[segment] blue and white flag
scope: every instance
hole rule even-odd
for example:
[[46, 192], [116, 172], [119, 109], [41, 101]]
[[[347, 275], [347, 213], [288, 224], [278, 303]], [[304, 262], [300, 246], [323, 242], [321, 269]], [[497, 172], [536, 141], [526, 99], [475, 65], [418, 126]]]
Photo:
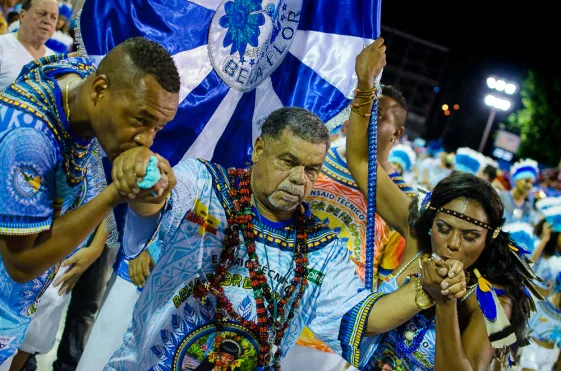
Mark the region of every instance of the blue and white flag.
[[261, 125], [271, 112], [284, 106], [299, 106], [316, 113], [324, 122], [328, 122], [348, 107], [356, 86], [355, 59], [362, 49], [379, 36], [381, 0], [134, 0], [86, 0], [81, 17], [81, 32], [85, 50], [96, 63], [113, 47], [131, 37], [142, 36], [160, 43], [173, 55], [181, 76], [180, 105], [176, 118], [158, 134], [153, 149], [168, 159], [173, 165], [183, 158], [202, 158], [219, 163], [224, 166], [243, 166], [250, 160], [252, 145], [259, 134]]

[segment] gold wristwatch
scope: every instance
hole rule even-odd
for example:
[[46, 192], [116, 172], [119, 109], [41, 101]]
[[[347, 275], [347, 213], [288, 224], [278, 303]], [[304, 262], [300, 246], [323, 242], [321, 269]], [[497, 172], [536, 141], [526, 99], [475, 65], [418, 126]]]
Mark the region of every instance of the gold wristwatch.
[[415, 297], [415, 303], [420, 309], [425, 310], [430, 308], [435, 305], [435, 303], [432, 299], [425, 291], [422, 286], [420, 279], [421, 278], [415, 277], [414, 282], [416, 292]]

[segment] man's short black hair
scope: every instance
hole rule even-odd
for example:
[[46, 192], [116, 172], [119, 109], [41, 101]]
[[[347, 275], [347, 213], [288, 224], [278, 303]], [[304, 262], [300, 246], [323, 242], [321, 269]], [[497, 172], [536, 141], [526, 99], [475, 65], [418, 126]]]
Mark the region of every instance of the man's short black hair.
[[129, 87], [147, 74], [155, 78], [162, 88], [171, 93], [178, 93], [180, 88], [180, 79], [177, 67], [172, 57], [162, 46], [155, 42], [142, 37], [135, 37], [129, 39], [118, 45], [107, 54], [100, 63], [97, 73], [101, 75], [108, 75], [112, 89], [113, 88]]
[[489, 182], [493, 182], [496, 179], [497, 175], [497, 168], [492, 165], [488, 165], [483, 169], [482, 173], [488, 178]]
[[275, 140], [279, 139], [285, 130], [290, 130], [293, 134], [302, 139], [314, 144], [324, 143], [327, 151], [329, 149], [331, 142], [329, 131], [326, 126], [317, 115], [305, 109], [297, 107], [285, 107], [272, 112], [263, 124], [261, 137], [266, 138], [270, 138]]
[[7, 17], [6, 21], [10, 24], [20, 19], [20, 14], [16, 12], [10, 12]]
[[23, 0], [21, 4], [21, 9], [24, 10], [29, 11], [32, 5], [32, 0]]
[[401, 118], [402, 119], [400, 123], [403, 127], [405, 125], [408, 112], [408, 108], [407, 103], [401, 91], [396, 87], [392, 85], [382, 85], [381, 87], [382, 89], [381, 94], [394, 100], [399, 105], [402, 110], [403, 114]]

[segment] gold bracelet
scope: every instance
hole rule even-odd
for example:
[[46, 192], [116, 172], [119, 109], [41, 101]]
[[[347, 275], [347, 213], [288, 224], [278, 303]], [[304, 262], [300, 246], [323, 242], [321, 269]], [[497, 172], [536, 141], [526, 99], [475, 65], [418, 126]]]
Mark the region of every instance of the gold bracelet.
[[376, 91], [376, 87], [372, 87], [374, 88], [363, 90], [361, 90], [357, 88], [354, 93], [355, 97], [358, 96], [367, 96], [374, 95]]
[[365, 106], [370, 105], [374, 102], [374, 99], [372, 99], [362, 103], [354, 103], [353, 102], [352, 107], [357, 108]]
[[372, 93], [355, 93], [355, 98], [371, 98], [376, 96], [376, 92]]
[[364, 118], [368, 118], [367, 119], [371, 117], [372, 115], [371, 113], [367, 113], [367, 114], [362, 113], [357, 109], [353, 107], [351, 109], [352, 113], [353, 112]]

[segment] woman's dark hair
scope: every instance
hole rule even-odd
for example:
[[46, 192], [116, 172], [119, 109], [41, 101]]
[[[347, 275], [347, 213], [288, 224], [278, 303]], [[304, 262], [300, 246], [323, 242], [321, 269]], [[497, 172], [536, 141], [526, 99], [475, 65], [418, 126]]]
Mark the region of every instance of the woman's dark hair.
[[[497, 238], [492, 239], [493, 231], [488, 231], [485, 247], [473, 267], [478, 269], [492, 284], [501, 286], [505, 291], [507, 297], [512, 300], [512, 311], [510, 322], [515, 330], [519, 345], [527, 342], [526, 323], [530, 315], [530, 300], [525, 294], [521, 279], [517, 270], [516, 258], [511, 253], [508, 244], [507, 233], [501, 232]], [[438, 209], [456, 199], [462, 198], [478, 202], [483, 208], [487, 215], [487, 222], [493, 229], [502, 226], [504, 222], [503, 214], [504, 208], [498, 194], [490, 183], [471, 174], [461, 172], [452, 175], [439, 182], [433, 190], [430, 199], [431, 206]], [[426, 209], [419, 214], [416, 207], [410, 206], [410, 213], [416, 213], [418, 217], [410, 216], [409, 223], [412, 227], [421, 249], [427, 252], [431, 252], [431, 240], [429, 234], [437, 211]], [[416, 202], [410, 203], [416, 206]]]
[[[554, 256], [557, 250], [561, 250], [557, 243], [559, 234], [559, 232], [552, 232], [549, 240], [544, 248], [543, 253], [542, 251], [542, 256], [547, 257]], [[543, 232], [543, 227], [546, 219], [543, 219], [535, 226], [534, 233], [540, 239]]]

